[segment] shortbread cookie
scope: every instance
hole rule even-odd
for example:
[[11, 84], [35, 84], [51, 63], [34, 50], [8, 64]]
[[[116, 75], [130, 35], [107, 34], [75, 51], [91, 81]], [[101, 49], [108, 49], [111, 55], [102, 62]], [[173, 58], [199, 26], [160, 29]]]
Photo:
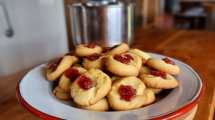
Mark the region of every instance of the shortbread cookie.
[[151, 88], [146, 88], [152, 91], [156, 94], [159, 94], [162, 90], [163, 89]]
[[75, 50], [76, 55], [82, 57], [91, 55], [97, 53], [95, 54], [100, 54], [102, 52], [102, 48], [100, 46], [93, 44], [83, 45], [85, 44], [81, 44], [77, 46]]
[[121, 79], [114, 82], [110, 91], [107, 97], [110, 105], [112, 109], [117, 110], [128, 110], [138, 108], [144, 105], [151, 103], [151, 101], [154, 101], [155, 97], [153, 92], [151, 90], [149, 93], [144, 89], [146, 88], [144, 84], [139, 78], [135, 77], [125, 77]]
[[174, 77], [167, 73], [155, 70], [151, 70], [149, 74], [144, 74], [140, 75], [141, 80], [149, 87], [153, 88], [162, 89], [169, 89], [174, 88], [178, 86], [178, 82]]
[[[139, 73], [139, 76], [143, 74], [149, 74], [151, 70], [151, 69], [145, 66], [142, 66]], [[147, 85], [147, 89], [151, 90], [156, 94], [160, 93], [162, 90], [162, 89], [153, 88], [149, 88]]]
[[90, 70], [79, 77], [72, 83], [71, 88], [71, 95], [75, 103], [82, 106], [89, 106], [94, 104], [106, 96], [111, 88], [111, 82], [112, 82], [109, 76], [105, 74], [105, 73], [98, 69], [90, 69]]
[[46, 73], [47, 80], [53, 81], [60, 77], [60, 76], [62, 73], [76, 62], [78, 61], [78, 58], [74, 56], [67, 55], [63, 57], [62, 60], [61, 59], [59, 63], [52, 63], [48, 64], [48, 67]]
[[94, 68], [97, 69], [95, 68], [102, 69], [103, 61], [103, 56], [100, 54], [91, 54], [93, 55], [87, 56], [83, 59], [83, 64], [84, 68], [89, 69]]
[[145, 52], [138, 49], [132, 49], [128, 51], [139, 56], [142, 58], [143, 64], [150, 58], [151, 58], [150, 54]]
[[156, 69], [157, 70], [161, 71], [174, 75], [178, 75], [180, 73], [180, 69], [173, 61], [168, 58], [165, 58], [161, 60], [160, 59], [156, 59], [152, 58], [153, 59], [149, 59], [146, 64], [152, 68]]
[[140, 68], [142, 64], [142, 61], [140, 57], [134, 54], [130, 53], [125, 53], [118, 55], [119, 54], [113, 55], [108, 56], [105, 63], [106, 67], [107, 70], [116, 75], [121, 76], [137, 76], [139, 72]]
[[59, 99], [64, 100], [70, 100], [71, 98], [70, 93], [68, 92], [66, 92], [58, 86], [54, 88], [56, 89], [53, 90], [53, 94]]
[[109, 108], [108, 102], [107, 102], [106, 98], [104, 98], [100, 100], [96, 103], [92, 105], [85, 107], [81, 107], [81, 108], [89, 110], [98, 111], [107, 111]]
[[67, 92], [70, 92], [70, 87], [73, 81], [77, 78], [82, 74], [86, 72], [87, 70], [81, 67], [77, 67], [76, 66], [68, 68], [60, 78], [58, 85], [60, 88]]
[[144, 95], [144, 99], [145, 98], [143, 106], [145, 106], [151, 104], [156, 100], [155, 93], [151, 90], [147, 88], [146, 88], [143, 95]]
[[140, 68], [139, 75], [151, 73], [150, 72], [151, 69], [150, 68], [146, 66], [143, 66]]
[[120, 54], [128, 51], [129, 50], [129, 46], [125, 43], [120, 43], [122, 44], [117, 45], [110, 49], [111, 50], [107, 52], [107, 56], [108, 55]]
[[113, 76], [111, 77], [112, 81], [113, 81], [123, 78], [118, 76]]

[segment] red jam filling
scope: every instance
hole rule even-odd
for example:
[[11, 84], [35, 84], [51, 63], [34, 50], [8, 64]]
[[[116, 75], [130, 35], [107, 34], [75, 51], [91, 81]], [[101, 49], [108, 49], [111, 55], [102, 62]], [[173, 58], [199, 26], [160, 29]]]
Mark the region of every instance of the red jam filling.
[[85, 76], [81, 75], [83, 76], [80, 76], [77, 83], [78, 83], [79, 87], [85, 90], [87, 90], [93, 87], [93, 81], [89, 78]]
[[150, 73], [152, 75], [160, 77], [166, 79], [166, 73], [161, 71], [153, 70], [151, 70]]
[[72, 81], [74, 81], [78, 76], [79, 78], [80, 74], [78, 70], [73, 68], [71, 68], [67, 69], [64, 73], [65, 76], [67, 77]]
[[56, 70], [62, 59], [62, 58], [59, 59], [53, 62], [50, 63], [49, 62], [47, 66], [49, 70], [54, 71]]
[[103, 47], [102, 52], [105, 53], [109, 51], [109, 48], [107, 47], [105, 48], [104, 49]]
[[91, 43], [87, 45], [86, 46], [86, 47], [91, 48], [95, 48], [96, 46], [96, 44]]
[[131, 62], [132, 59], [133, 61], [133, 57], [130, 55], [128, 54], [124, 54], [126, 55], [114, 55], [114, 59], [122, 63], [127, 64]]
[[121, 85], [118, 90], [119, 96], [120, 94], [120, 99], [123, 100], [127, 101], [131, 101], [131, 99], [136, 95], [136, 91], [133, 87], [132, 89], [132, 86], [128, 85]]
[[175, 62], [166, 57], [166, 58], [161, 59], [165, 62], [165, 63], [175, 65]]
[[88, 60], [93, 61], [99, 59], [101, 55], [96, 53], [91, 55], [86, 57]]

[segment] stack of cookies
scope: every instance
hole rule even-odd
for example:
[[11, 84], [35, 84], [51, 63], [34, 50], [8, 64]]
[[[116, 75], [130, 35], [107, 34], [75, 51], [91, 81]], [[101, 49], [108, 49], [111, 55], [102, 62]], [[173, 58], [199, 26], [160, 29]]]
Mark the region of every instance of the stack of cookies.
[[74, 53], [67, 54], [57, 61], [52, 62], [47, 65], [46, 72], [46, 76], [47, 80], [52, 81], [57, 81], [57, 86], [54, 87], [53, 93], [58, 99], [65, 100], [69, 100], [74, 102], [76, 107], [96, 111], [121, 110], [129, 110], [139, 108], [148, 105], [152, 103], [156, 100], [156, 94], [165, 89], [172, 89], [178, 87], [178, 82], [174, 76], [180, 74], [180, 69], [172, 60], [168, 58], [158, 59], [152, 58], [149, 54], [138, 49], [130, 49], [128, 45], [123, 43], [107, 50], [97, 45], [93, 44], [89, 44], [87, 45], [83, 44], [77, 46]]

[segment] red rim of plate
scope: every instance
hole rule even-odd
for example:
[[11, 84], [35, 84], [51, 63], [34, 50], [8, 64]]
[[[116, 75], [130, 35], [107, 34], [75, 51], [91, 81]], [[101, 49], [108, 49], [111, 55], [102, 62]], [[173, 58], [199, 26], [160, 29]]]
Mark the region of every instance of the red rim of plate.
[[17, 85], [16, 90], [16, 96], [20, 104], [26, 109], [33, 114], [45, 120], [61, 120], [61, 118], [55, 117], [47, 114], [38, 110], [27, 103], [23, 98], [20, 93], [20, 90], [19, 85], [21, 81], [22, 80], [20, 80]]
[[[170, 113], [166, 115], [161, 116], [152, 118], [152, 120], [158, 120], [169, 119], [173, 119], [183, 115], [189, 111], [196, 105], [197, 105], [197, 103], [200, 98], [203, 94], [205, 92], [203, 92], [205, 88], [203, 82], [197, 74], [197, 79], [198, 77], [201, 82], [202, 82], [202, 86], [200, 86], [199, 93], [199, 95], [191, 102], [187, 104], [181, 108], [177, 110], [174, 112]], [[26, 109], [33, 114], [45, 120], [60, 120], [62, 119], [51, 115], [49, 115], [45, 113], [40, 111], [33, 107], [25, 101], [23, 97], [21, 96], [20, 91], [19, 85], [20, 85], [21, 80], [19, 80], [17, 84], [16, 91], [16, 96], [20, 104]], [[195, 71], [194, 73], [196, 74]]]

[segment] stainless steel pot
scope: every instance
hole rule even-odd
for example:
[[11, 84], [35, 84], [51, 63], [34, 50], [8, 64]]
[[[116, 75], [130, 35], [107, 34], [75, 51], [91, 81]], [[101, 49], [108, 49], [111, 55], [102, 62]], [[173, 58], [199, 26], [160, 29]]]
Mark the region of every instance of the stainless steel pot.
[[76, 3], [69, 6], [70, 11], [72, 34], [72, 39], [73, 45], [75, 45], [83, 43], [95, 43], [106, 47], [110, 47], [120, 43], [125, 42], [129, 44], [131, 43], [133, 38], [134, 10], [134, 6], [132, 3], [128, 2], [123, 2], [112, 0], [113, 1], [107, 0], [90, 0], [90, 1], [83, 3]]

